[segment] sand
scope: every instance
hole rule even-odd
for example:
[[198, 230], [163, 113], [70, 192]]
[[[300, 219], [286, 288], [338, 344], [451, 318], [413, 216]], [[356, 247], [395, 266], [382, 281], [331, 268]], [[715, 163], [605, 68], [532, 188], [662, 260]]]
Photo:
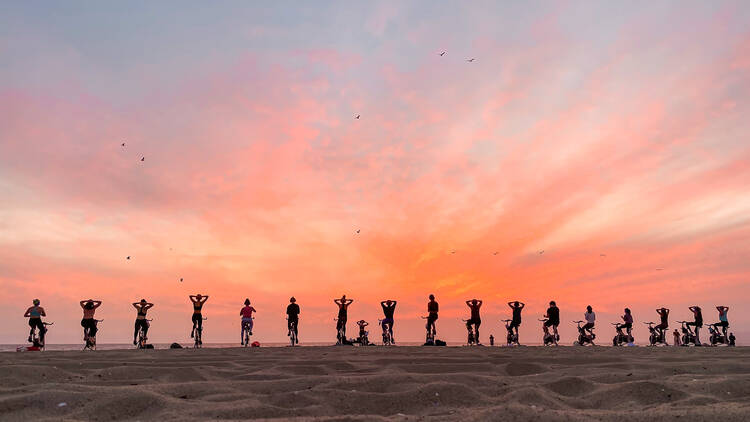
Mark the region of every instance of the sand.
[[747, 420], [750, 415], [750, 348], [626, 348], [524, 347], [516, 348], [480, 347], [329, 347], [181, 350], [0, 353], [0, 420], [240, 420], [252, 418], [311, 420], [496, 420], [509, 419], [551, 421], [604, 420]]

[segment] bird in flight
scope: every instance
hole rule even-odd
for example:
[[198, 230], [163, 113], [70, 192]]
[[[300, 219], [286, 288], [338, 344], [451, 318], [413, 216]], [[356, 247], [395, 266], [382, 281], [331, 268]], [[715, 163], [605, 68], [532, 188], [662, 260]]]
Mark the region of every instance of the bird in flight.
[[499, 252], [494, 252], [493, 255], [497, 255], [498, 253]]
[[439, 56], [442, 56], [440, 57], [444, 56], [445, 52], [444, 50], [443, 52], [439, 53]]
[[357, 228], [356, 233], [360, 233], [360, 229], [358, 229]]
[[145, 157], [142, 157], [140, 161], [143, 161], [141, 162], [145, 161]]
[[606, 257], [606, 254], [600, 254], [600, 257]]
[[359, 114], [355, 116], [355, 119], [360, 119], [360, 115]]
[[127, 255], [126, 260], [130, 260], [131, 258], [132, 257], [128, 256]]
[[181, 279], [178, 281], [183, 282], [183, 278], [179, 278]]
[[467, 62], [472, 62], [476, 60], [473, 58], [469, 59], [467, 59]]
[[538, 254], [544, 254], [545, 251], [544, 250], [540, 250], [539, 252], [538, 250]]
[[657, 268], [654, 270], [658, 271], [662, 271], [664, 269], [662, 268]]
[[127, 146], [125, 145], [127, 144], [123, 142], [121, 145], [123, 147]]
[[451, 253], [454, 254], [457, 252], [454, 250], [452, 250]]

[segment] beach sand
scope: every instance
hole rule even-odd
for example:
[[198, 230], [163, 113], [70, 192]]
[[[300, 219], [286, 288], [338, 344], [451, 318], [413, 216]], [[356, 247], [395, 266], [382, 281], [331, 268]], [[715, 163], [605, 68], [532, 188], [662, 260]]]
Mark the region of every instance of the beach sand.
[[307, 420], [496, 420], [509, 419], [551, 421], [604, 420], [748, 420], [750, 416], [750, 348], [624, 348], [526, 347], [514, 348], [482, 347], [302, 347], [280, 348], [72, 352], [0, 353], [0, 420], [196, 420], [268, 418]]

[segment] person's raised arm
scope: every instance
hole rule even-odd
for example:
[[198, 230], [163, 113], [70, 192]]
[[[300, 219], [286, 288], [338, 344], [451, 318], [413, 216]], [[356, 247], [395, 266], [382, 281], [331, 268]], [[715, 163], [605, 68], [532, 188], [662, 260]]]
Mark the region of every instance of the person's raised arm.
[[46, 316], [46, 314], [44, 308], [40, 307], [39, 306], [39, 311], [41, 316]]
[[354, 299], [347, 299], [347, 305], [348, 305], [354, 302]]
[[341, 303], [340, 299], [335, 299], [333, 300], [335, 304], [340, 305], [341, 305]]
[[478, 300], [477, 305], [478, 307], [482, 307], [481, 306], [483, 302], [482, 300]]
[[513, 302], [508, 302], [508, 306], [511, 308], [515, 307], [513, 306]]
[[32, 307], [29, 307], [24, 314], [24, 317], [30, 317], [30, 313], [32, 309]]
[[132, 306], [137, 309], [139, 309], [139, 306], [137, 306], [141, 304], [139, 302], [135, 302], [131, 304], [133, 305]]
[[385, 300], [384, 300], [380, 302], [381, 306], [385, 306], [387, 301]]
[[208, 299], [209, 297], [207, 294], [205, 297], [204, 295], [201, 299], [201, 302], [205, 303]]
[[464, 302], [468, 305], [467, 306], [471, 307], [471, 300], [467, 300]]
[[197, 299], [195, 295], [189, 295], [189, 297], [191, 301], [191, 302], [196, 303], [197, 301]]
[[394, 306], [398, 303], [397, 302], [396, 300], [392, 300], [392, 306]]
[[522, 310], [525, 306], [525, 303], [521, 302], [519, 302], [519, 306]]
[[85, 300], [81, 300], [80, 303], [81, 308], [84, 308], [87, 301]]
[[94, 301], [94, 308], [98, 308], [100, 305], [101, 307], [102, 301], [98, 300], [96, 301]]
[[145, 308], [146, 310], [151, 308], [155, 305], [154, 304], [149, 302], [150, 303], [148, 303], [144, 306], [144, 310]]

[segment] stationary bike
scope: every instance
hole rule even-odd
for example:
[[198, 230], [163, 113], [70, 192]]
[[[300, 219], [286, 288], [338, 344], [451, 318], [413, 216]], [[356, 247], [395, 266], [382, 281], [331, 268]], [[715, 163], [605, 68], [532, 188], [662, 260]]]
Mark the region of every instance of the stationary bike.
[[472, 324], [471, 325], [470, 320], [461, 319], [467, 324], [465, 324], [468, 332], [467, 339], [467, 345], [471, 346], [474, 345], [478, 345], [479, 343], [477, 338], [476, 337], [476, 332], [475, 328]]
[[682, 338], [682, 345], [687, 347], [692, 344], [692, 345], [696, 346], [700, 345], [696, 341], [696, 336], [694, 332], [690, 328], [687, 324], [688, 321], [676, 321], [681, 324], [681, 332], [683, 333]]
[[634, 343], [634, 339], [631, 333], [632, 328], [628, 330], [627, 334], [623, 333], [621, 324], [617, 323], [611, 323], [615, 326], [616, 334], [613, 339], [613, 346], [622, 346], [623, 344], [627, 344]]
[[[84, 345], [83, 350], [96, 350], [96, 338], [95, 334], [94, 336], [89, 335], [89, 330], [85, 328], [84, 333]], [[104, 321], [102, 320], [101, 320], [93, 319], [95, 327], [99, 325], [97, 324]]]
[[[147, 340], [146, 333], [143, 326], [142, 326], [140, 327], [139, 327], [136, 345], [137, 350], [138, 349], [147, 349]], [[146, 323], [145, 323], [147, 327], [150, 326], [150, 322], [154, 320], [152, 319], [145, 319]]]
[[[436, 326], [436, 320], [431, 326], [431, 330], [430, 327], [426, 325], [426, 338], [425, 345], [435, 346]], [[423, 316], [420, 318], [427, 320], [429, 320], [429, 316]]]
[[393, 339], [391, 332], [391, 327], [390, 323], [386, 322], [383, 321], [385, 320], [378, 320], [379, 325], [381, 326], [383, 331], [382, 335], [382, 339], [383, 345], [387, 346], [392, 345], [394, 344]]
[[544, 331], [543, 340], [543, 344], [546, 346], [552, 344], [557, 345], [557, 341], [559, 340], [559, 334], [555, 334], [549, 330], [549, 328], [544, 324], [549, 320], [546, 318], [538, 320], [542, 322], [543, 333]]
[[[729, 345], [729, 339], [723, 333], [720, 323], [714, 324], [708, 325], [708, 330], [710, 335], [710, 339], [711, 345], [715, 346], [721, 344]], [[725, 327], [728, 331], [729, 326]]]
[[515, 343], [516, 345], [520, 345], [518, 341], [518, 336], [515, 331], [511, 324], [512, 320], [510, 319], [504, 319], [506, 320], [501, 320], [505, 323], [505, 327], [507, 331], [507, 339], [506, 337], [507, 346], [511, 346]]
[[595, 328], [588, 328], [584, 329], [582, 324], [586, 321], [572, 321], [578, 325], [577, 326], [579, 334], [578, 339], [572, 344], [576, 345], [585, 346], [586, 344], [595, 345], [594, 340], [596, 337], [593, 331]]
[[47, 327], [54, 324], [53, 322], [43, 322], [43, 332], [38, 331], [36, 328], [32, 329], [29, 339], [29, 341], [33, 344], [26, 349], [28, 350], [35, 350], [40, 351], [45, 349], [46, 335], [48, 331]]
[[656, 346], [659, 344], [666, 346], [668, 346], [665, 336], [665, 330], [656, 327], [654, 322], [644, 322], [648, 327], [650, 333], [649, 338], [649, 346]]

